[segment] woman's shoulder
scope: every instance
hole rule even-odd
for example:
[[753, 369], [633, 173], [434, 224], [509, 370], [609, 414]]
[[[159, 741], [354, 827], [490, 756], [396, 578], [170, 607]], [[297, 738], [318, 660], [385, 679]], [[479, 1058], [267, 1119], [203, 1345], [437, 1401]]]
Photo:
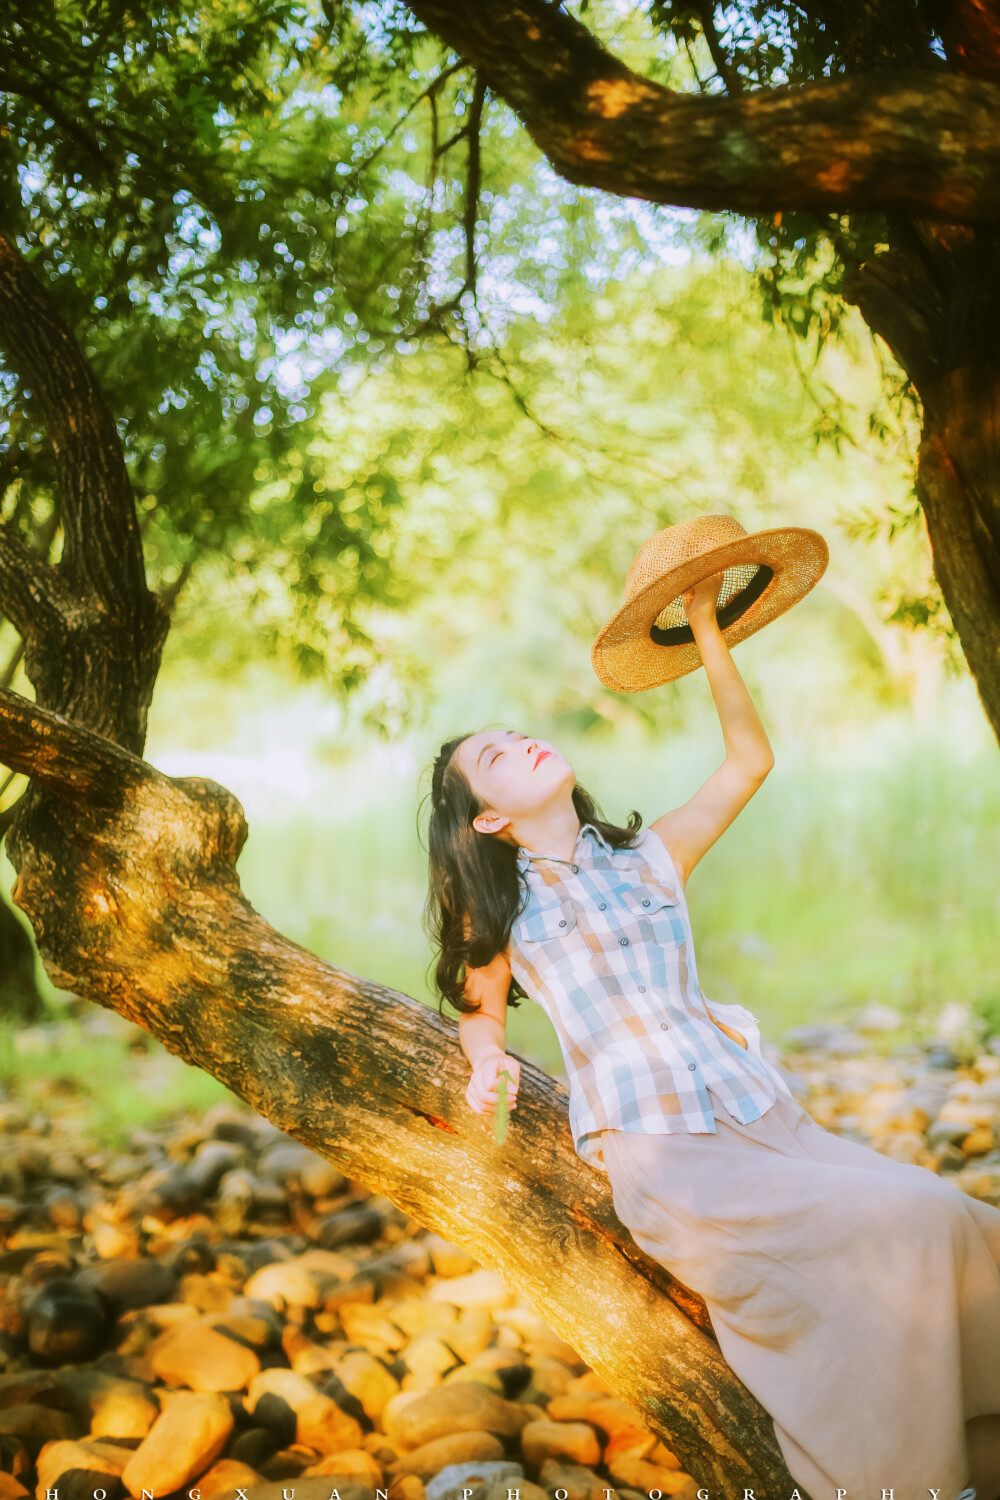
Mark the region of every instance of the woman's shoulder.
[[642, 830], [633, 846], [641, 851], [656, 873], [661, 877], [681, 885], [679, 874], [669, 849], [651, 826]]

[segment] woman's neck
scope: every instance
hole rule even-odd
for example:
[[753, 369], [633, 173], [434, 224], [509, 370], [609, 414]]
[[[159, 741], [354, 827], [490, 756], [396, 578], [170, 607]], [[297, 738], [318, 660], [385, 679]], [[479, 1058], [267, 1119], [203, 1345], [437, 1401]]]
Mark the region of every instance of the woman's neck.
[[562, 806], [544, 812], [532, 817], [525, 817], [510, 825], [510, 831], [516, 844], [534, 853], [545, 854], [558, 859], [572, 860], [581, 826], [575, 806], [570, 802], [568, 806]]

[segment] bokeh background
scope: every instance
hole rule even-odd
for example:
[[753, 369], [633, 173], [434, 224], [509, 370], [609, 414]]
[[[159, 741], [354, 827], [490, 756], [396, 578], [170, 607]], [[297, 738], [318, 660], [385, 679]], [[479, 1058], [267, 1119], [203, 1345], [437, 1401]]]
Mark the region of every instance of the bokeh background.
[[[1000, 761], [965, 666], [935, 597], [925, 533], [912, 497], [912, 434], [902, 408], [874, 430], [885, 375], [867, 333], [850, 322], [807, 371], [787, 331], [762, 320], [747, 266], [690, 250], [675, 261], [565, 296], [542, 323], [534, 313], [510, 319], [503, 352], [515, 384], [469, 373], [460, 350], [417, 351], [353, 378], [323, 400], [303, 439], [316, 488], [389, 506], [377, 543], [392, 559], [394, 593], [357, 608], [375, 661], [346, 696], [313, 669], [325, 650], [322, 601], [305, 622], [282, 556], [243, 572], [236, 556], [203, 562], [180, 596], [154, 700], [147, 756], [167, 774], [212, 776], [240, 796], [252, 829], [238, 869], [251, 902], [286, 933], [334, 963], [436, 1004], [426, 978], [430, 949], [420, 921], [426, 885], [421, 803], [436, 746], [454, 732], [504, 724], [555, 740], [611, 818], [637, 808], [647, 822], [687, 798], [722, 759], [722, 739], [703, 672], [644, 695], [610, 694], [588, 663], [591, 637], [618, 604], [629, 562], [646, 535], [687, 515], [728, 511], [748, 527], [813, 525], [829, 540], [832, 561], [822, 582], [793, 610], [733, 651], [773, 743], [777, 765], [761, 791], [695, 871], [688, 888], [703, 985], [710, 997], [749, 1005], [769, 1038], [809, 1021], [849, 1021], [872, 1003], [895, 1006], [904, 1024], [888, 1041], [926, 1040], [958, 1017], [984, 1035], [1000, 1033], [1000, 894], [996, 878], [1000, 808]], [[510, 1012], [509, 1045], [562, 1076], [555, 1035], [540, 1009], [527, 1003]], [[44, 982], [50, 1023], [64, 1021], [79, 1065], [93, 1061], [71, 1023], [88, 1012]], [[287, 504], [287, 484], [261, 494], [262, 511]], [[6, 1030], [7, 1066], [33, 1065]], [[165, 1057], [164, 1088], [179, 1087]], [[330, 637], [340, 619], [330, 593]]]

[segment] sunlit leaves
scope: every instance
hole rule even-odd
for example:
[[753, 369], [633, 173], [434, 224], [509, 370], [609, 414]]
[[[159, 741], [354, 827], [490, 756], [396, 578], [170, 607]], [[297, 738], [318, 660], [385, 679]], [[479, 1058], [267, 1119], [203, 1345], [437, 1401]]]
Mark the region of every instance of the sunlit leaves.
[[[475, 290], [456, 295], [468, 278], [467, 205], [468, 131], [475, 79], [399, 5], [345, 7], [308, 0], [175, 0], [146, 7], [113, 0], [11, 0], [0, 96], [0, 160], [19, 243], [90, 358], [120, 425], [143, 525], [150, 582], [165, 587], [210, 555], [224, 555], [257, 589], [265, 574], [296, 594], [301, 660], [346, 683], [358, 679], [361, 640], [352, 623], [355, 602], [395, 598], [379, 551], [395, 500], [329, 511], [296, 456], [317, 422], [322, 398], [426, 341], [446, 339], [489, 356], [513, 316], [549, 317], [583, 272], [595, 284], [635, 262], [640, 239], [629, 217], [610, 225], [594, 198], [555, 179], [504, 105], [486, 100], [480, 136], [482, 179], [473, 238], [478, 263]], [[18, 517], [30, 532], [57, 502], [45, 443], [15, 376], [9, 372], [0, 389], [2, 481], [25, 475]], [[317, 630], [331, 640], [342, 629], [351, 639], [343, 655], [315, 646]], [[363, 472], [345, 477], [343, 492], [375, 494]], [[271, 554], [284, 540], [294, 565]]]

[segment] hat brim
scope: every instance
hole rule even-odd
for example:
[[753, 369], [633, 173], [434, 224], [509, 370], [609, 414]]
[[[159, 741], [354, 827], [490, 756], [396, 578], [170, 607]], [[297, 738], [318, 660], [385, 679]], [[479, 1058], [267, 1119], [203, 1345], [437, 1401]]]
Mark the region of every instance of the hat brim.
[[700, 553], [662, 574], [632, 597], [599, 632], [591, 647], [591, 661], [597, 678], [606, 686], [620, 692], [636, 692], [664, 684], [694, 671], [702, 662], [696, 641], [662, 645], [653, 640], [649, 630], [665, 607], [700, 580], [739, 564], [761, 564], [771, 569], [773, 576], [740, 616], [722, 629], [723, 637], [731, 648], [795, 605], [816, 585], [826, 568], [830, 557], [826, 540], [811, 528], [781, 527], [761, 531]]

